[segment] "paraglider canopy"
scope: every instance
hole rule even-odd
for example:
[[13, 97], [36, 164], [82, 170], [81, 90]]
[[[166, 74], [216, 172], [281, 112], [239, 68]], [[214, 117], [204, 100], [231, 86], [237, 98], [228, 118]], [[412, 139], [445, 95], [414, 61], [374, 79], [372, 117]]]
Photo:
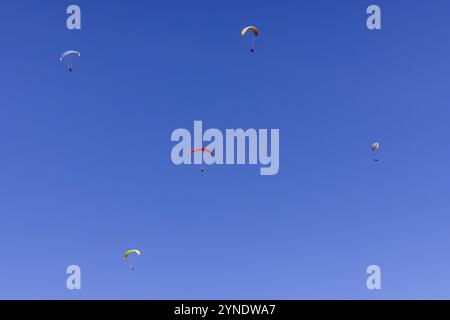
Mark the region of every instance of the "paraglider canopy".
[[371, 147], [372, 151], [376, 151], [380, 149], [380, 143], [378, 142], [376, 142], [372, 144]]
[[244, 27], [241, 32], [241, 36], [244, 37], [248, 31], [251, 31], [255, 36], [256, 38], [259, 34], [259, 30], [254, 26], [246, 26], [248, 27]]
[[194, 149], [190, 152], [192, 153], [201, 151], [204, 152], [208, 153], [212, 155], [212, 151], [206, 148], [196, 148], [198, 149]]
[[70, 50], [65, 52], [60, 56], [60, 61], [63, 61], [64, 58], [71, 55], [75, 55], [79, 57], [81, 56], [80, 52], [74, 50]]
[[134, 253], [138, 255], [141, 255], [141, 251], [136, 249], [134, 249], [126, 251], [123, 255], [123, 258], [124, 260], [127, 259], [130, 254]]

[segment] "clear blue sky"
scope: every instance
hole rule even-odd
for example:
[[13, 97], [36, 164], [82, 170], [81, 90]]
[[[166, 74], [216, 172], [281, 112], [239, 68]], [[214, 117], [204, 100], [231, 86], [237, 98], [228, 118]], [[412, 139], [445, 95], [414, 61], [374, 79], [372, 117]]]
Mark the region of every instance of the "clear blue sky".
[[[450, 298], [450, 160], [449, 135], [450, 103], [448, 82], [450, 70], [449, 4], [448, 0], [421, 1], [363, 1], [359, 0], [245, 1], [32, 1], [4, 1], [1, 6], [0, 141], [0, 298], [112, 299], [171, 299]], [[192, 128], [194, 120], [202, 120], [205, 128], [280, 128], [280, 173], [275, 176], [259, 176], [259, 166], [210, 166], [202, 176], [199, 166], [174, 166], [170, 159], [170, 133], [177, 128]], [[65, 23], [67, 5], [75, 3], [82, 7], [82, 31], [67, 31]], [[365, 268], [373, 263], [382, 266], [382, 291], [367, 291]], [[262, 30], [254, 56], [240, 36], [240, 28], [251, 23]], [[67, 265], [76, 264], [82, 268], [82, 290], [76, 293], [65, 288]], [[365, 10], [372, 3], [382, 7], [382, 31], [367, 31]], [[81, 50], [81, 57], [72, 75], [57, 61], [61, 52], [71, 49]], [[121, 258], [122, 251], [135, 247], [143, 250], [133, 273]], [[383, 144], [379, 163], [373, 163], [369, 145], [376, 140]]]

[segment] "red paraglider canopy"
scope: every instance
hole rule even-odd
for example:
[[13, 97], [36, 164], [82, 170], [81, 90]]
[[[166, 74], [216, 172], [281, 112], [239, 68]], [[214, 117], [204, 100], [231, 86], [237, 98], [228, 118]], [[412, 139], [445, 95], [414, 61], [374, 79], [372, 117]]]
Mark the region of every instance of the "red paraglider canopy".
[[196, 148], [198, 149], [194, 149], [190, 152], [192, 153], [200, 151], [205, 152], [206, 152], [212, 155], [212, 153], [209, 149], [205, 148]]

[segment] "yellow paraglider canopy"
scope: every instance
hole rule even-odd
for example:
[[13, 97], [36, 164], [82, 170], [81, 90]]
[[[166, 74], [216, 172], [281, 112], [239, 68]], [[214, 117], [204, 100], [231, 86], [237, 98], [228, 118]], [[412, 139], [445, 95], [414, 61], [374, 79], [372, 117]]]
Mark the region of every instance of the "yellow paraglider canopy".
[[248, 26], [248, 27], [243, 28], [241, 32], [241, 35], [242, 37], [246, 35], [247, 31], [252, 31], [255, 36], [258, 36], [259, 35], [259, 31], [256, 27], [252, 26]]
[[129, 250], [124, 253], [123, 258], [123, 259], [127, 259], [127, 258], [130, 254], [135, 253], [138, 255], [141, 255], [141, 251], [140, 250], [132, 249], [133, 250]]

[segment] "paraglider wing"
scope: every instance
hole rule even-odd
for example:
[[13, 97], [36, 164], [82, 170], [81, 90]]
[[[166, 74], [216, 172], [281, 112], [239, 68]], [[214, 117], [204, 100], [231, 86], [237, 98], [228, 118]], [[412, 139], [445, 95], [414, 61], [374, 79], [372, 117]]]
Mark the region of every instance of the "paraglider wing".
[[251, 31], [255, 36], [256, 38], [259, 34], [259, 30], [255, 27], [253, 26], [249, 26], [244, 28], [243, 28], [241, 32], [241, 36], [244, 37], [248, 31]]
[[372, 149], [372, 151], [376, 151], [379, 150], [380, 146], [380, 143], [376, 142], [374, 143], [373, 143], [371, 147]]
[[78, 55], [76, 56], [80, 57], [80, 52], [74, 50], [70, 50], [65, 52], [60, 56], [60, 61], [63, 61], [64, 58], [70, 55]]
[[134, 253], [138, 255], [141, 255], [141, 251], [140, 250], [132, 249], [133, 250], [129, 250], [124, 253], [123, 258], [123, 259], [127, 259], [130, 254]]
[[190, 152], [192, 153], [202, 151], [202, 152], [206, 152], [212, 155], [212, 153], [209, 149], [205, 148], [196, 148], [198, 149], [194, 149]]

